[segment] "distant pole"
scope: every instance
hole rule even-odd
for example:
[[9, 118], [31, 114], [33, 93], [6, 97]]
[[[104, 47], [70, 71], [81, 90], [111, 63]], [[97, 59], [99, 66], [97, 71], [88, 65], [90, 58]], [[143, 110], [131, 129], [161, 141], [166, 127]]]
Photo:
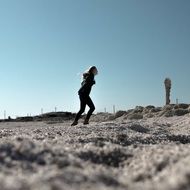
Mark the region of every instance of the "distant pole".
[[176, 102], [177, 106], [179, 102], [178, 98], [177, 97]]
[[55, 112], [57, 112], [57, 107], [55, 107]]
[[105, 107], [104, 110], [105, 114], [107, 111]]
[[6, 110], [4, 110], [4, 119], [6, 119]]
[[41, 115], [43, 115], [43, 108], [41, 108]]
[[114, 115], [116, 111], [115, 106], [114, 104], [113, 106], [113, 113]]

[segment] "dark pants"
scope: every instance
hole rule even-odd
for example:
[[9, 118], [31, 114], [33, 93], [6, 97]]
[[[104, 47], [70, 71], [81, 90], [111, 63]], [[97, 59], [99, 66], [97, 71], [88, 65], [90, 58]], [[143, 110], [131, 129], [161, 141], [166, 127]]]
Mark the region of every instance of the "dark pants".
[[91, 96], [86, 95], [88, 96], [84, 95], [79, 95], [80, 99], [80, 110], [77, 114], [75, 118], [75, 121], [78, 121], [81, 116], [85, 110], [86, 106], [87, 105], [88, 105], [90, 109], [87, 114], [86, 118], [87, 122], [90, 118], [95, 109], [95, 107], [90, 97]]

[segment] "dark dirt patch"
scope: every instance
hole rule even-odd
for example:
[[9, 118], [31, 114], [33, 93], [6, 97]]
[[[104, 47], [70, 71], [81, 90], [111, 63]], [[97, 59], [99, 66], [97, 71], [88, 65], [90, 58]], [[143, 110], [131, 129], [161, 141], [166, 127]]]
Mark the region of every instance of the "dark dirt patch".
[[131, 154], [127, 154], [122, 151], [123, 150], [117, 149], [115, 147], [115, 149], [107, 151], [102, 149], [103, 150], [97, 150], [99, 151], [93, 150], [83, 151], [78, 154], [78, 157], [81, 159], [85, 161], [89, 161], [95, 164], [101, 164], [113, 167], [119, 167], [121, 163], [129, 158], [133, 157], [132, 156]]

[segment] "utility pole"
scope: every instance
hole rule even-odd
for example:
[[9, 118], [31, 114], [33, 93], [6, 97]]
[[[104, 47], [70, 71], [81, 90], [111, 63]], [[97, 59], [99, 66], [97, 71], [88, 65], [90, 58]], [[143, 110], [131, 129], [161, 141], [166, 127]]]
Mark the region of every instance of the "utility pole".
[[178, 97], [176, 100], [176, 103], [178, 106], [179, 102]]
[[6, 119], [6, 110], [4, 110], [4, 119]]
[[115, 105], [113, 105], [113, 114], [117, 113], [116, 112]]
[[55, 112], [57, 112], [57, 107], [55, 107]]
[[105, 114], [107, 111], [105, 107], [104, 110]]
[[43, 115], [43, 108], [41, 108], [41, 115]]

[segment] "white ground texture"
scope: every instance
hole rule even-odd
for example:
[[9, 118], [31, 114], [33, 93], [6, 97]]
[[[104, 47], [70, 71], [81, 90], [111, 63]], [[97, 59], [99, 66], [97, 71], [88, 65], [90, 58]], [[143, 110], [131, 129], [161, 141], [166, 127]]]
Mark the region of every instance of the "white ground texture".
[[176, 116], [168, 118], [163, 117], [138, 120], [126, 120], [122, 117], [110, 122], [94, 122], [87, 126], [80, 124], [72, 128], [69, 122], [65, 123], [26, 122], [21, 123], [17, 122], [4, 123], [0, 123], [0, 189], [3, 190], [115, 190], [137, 190], [141, 189], [146, 190], [186, 190], [190, 189], [190, 114], [183, 116]]

